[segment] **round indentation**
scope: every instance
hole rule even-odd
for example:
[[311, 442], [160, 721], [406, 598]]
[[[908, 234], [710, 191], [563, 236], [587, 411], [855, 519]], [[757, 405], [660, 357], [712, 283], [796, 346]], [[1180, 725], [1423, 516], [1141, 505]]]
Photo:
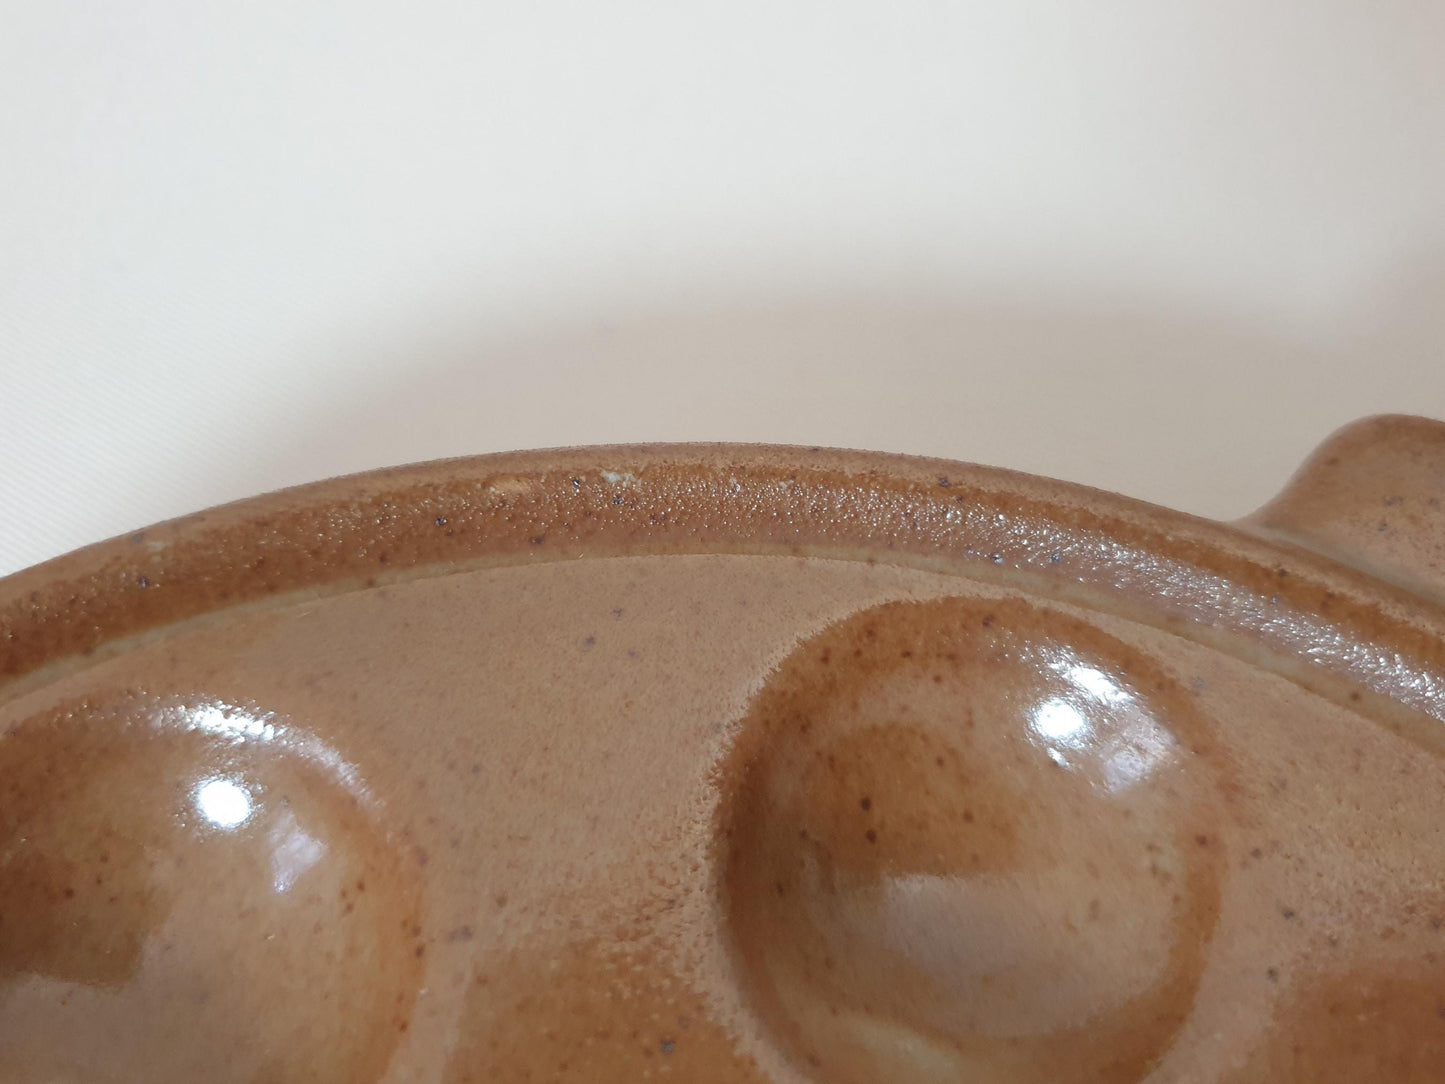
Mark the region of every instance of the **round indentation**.
[[856, 615], [803, 643], [781, 666], [751, 704], [725, 777], [720, 842], [725, 913], [745, 984], [760, 1018], [775, 1028], [792, 1057], [820, 1080], [846, 1082], [991, 1080], [1000, 1082], [1137, 1081], [1168, 1048], [1189, 1012], [1217, 914], [1223, 856], [1210, 808], [1215, 785], [1203, 724], [1188, 699], [1152, 660], [1081, 621], [1017, 601], [945, 600], [926, 603], [893, 603]]
[[330, 749], [274, 716], [213, 702], [166, 702], [136, 697], [104, 705], [84, 703], [28, 720], [0, 737], [0, 1077], [31, 1080], [358, 1082], [379, 1079], [407, 1023], [421, 968], [417, 870], [376, 825], [364, 790], [348, 765]]

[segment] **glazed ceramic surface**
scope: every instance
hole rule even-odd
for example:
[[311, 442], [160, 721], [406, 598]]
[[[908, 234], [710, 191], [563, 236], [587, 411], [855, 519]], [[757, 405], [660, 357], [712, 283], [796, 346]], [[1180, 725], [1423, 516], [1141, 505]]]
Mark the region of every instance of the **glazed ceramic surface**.
[[579, 449], [451, 461], [348, 478], [229, 506], [99, 545], [0, 582], [0, 1079], [19, 1081], [1212, 1081], [1438, 1081], [1445, 1058], [1445, 426], [1415, 418], [1363, 421], [1329, 440], [1277, 500], [1240, 524], [1215, 524], [1079, 487], [954, 463], [815, 449], [702, 446]]

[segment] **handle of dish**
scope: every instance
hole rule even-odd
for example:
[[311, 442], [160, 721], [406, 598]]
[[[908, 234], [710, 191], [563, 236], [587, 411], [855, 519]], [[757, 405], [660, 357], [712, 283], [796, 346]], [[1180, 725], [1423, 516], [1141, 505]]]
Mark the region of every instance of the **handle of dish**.
[[1312, 454], [1278, 496], [1240, 524], [1261, 535], [1290, 541], [1440, 602], [1445, 602], [1445, 422], [1407, 415], [1382, 415], [1361, 419], [1334, 433]]

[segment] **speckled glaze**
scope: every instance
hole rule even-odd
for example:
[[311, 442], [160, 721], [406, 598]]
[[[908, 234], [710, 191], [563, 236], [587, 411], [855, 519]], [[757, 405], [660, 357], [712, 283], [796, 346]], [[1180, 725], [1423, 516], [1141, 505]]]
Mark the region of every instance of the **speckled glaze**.
[[1445, 424], [1397, 416], [1364, 420], [1329, 439], [1276, 500], [1237, 525], [1212, 523], [1075, 486], [955, 463], [816, 449], [703, 446], [579, 449], [457, 460], [337, 480], [228, 506], [93, 547], [0, 581], [0, 1081], [1005, 1081], [1439, 1081], [1445, 1054]]

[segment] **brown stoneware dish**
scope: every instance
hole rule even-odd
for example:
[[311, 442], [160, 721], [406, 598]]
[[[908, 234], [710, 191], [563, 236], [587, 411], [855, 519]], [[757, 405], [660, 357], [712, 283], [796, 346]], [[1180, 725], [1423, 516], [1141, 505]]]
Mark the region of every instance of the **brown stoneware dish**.
[[1398, 416], [1362, 421], [1330, 439], [1275, 501], [1244, 521], [1223, 525], [1064, 483], [947, 462], [817, 449], [702, 446], [592, 448], [485, 457], [373, 473], [261, 497], [112, 540], [0, 581], [0, 1080], [193, 1082], [564, 1081], [804, 1082], [1425, 1082], [1445, 1075], [1445, 424]]

